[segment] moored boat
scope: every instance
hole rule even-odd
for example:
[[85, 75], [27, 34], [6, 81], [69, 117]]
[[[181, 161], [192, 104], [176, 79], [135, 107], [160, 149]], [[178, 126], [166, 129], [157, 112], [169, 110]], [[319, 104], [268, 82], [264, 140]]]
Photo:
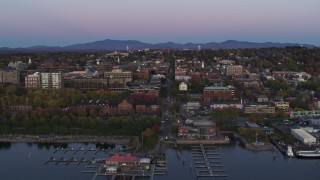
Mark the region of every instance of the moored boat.
[[297, 151], [296, 154], [297, 157], [306, 158], [320, 158], [320, 149], [315, 149], [317, 150], [311, 150], [301, 151]]
[[293, 154], [292, 146], [288, 146], [287, 148], [286, 155], [289, 157], [294, 157], [294, 152]]

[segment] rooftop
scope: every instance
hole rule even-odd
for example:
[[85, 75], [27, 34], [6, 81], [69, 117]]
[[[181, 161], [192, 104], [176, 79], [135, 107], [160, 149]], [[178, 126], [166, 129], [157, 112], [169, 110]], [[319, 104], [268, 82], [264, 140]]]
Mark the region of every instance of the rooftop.
[[210, 87], [205, 87], [205, 90], [229, 90], [229, 87], [217, 86], [208, 86]]
[[131, 155], [131, 153], [129, 153], [123, 156], [119, 154], [117, 154], [113, 156], [107, 158], [106, 161], [107, 162], [139, 162], [140, 160], [140, 159], [136, 157]]
[[5, 67], [1, 68], [0, 69], [6, 71], [16, 70], [16, 68], [8, 66]]

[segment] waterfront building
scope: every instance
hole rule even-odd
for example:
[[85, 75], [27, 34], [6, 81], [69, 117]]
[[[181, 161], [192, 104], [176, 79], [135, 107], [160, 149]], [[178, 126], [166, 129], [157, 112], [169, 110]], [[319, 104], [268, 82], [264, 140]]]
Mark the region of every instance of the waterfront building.
[[122, 171], [123, 170], [129, 171], [144, 170], [149, 170], [151, 161], [149, 158], [139, 158], [134, 156], [130, 153], [125, 154], [127, 155], [114, 154], [116, 155], [111, 156], [106, 159], [105, 163], [107, 167], [107, 170], [112, 171], [107, 173], [114, 173], [118, 170]]
[[193, 139], [211, 139], [215, 137], [216, 137], [217, 133], [216, 124], [212, 121], [210, 117], [190, 117], [185, 121], [185, 125], [179, 127], [178, 130], [178, 138]]
[[291, 129], [291, 134], [297, 139], [305, 144], [311, 144], [316, 143], [316, 138], [304, 130], [302, 129]]
[[119, 165], [123, 163], [136, 164], [141, 160], [137, 157], [131, 155], [131, 153], [129, 153], [125, 155], [124, 156], [119, 154], [117, 154], [113, 156], [107, 158], [106, 160], [106, 164], [111, 165]]

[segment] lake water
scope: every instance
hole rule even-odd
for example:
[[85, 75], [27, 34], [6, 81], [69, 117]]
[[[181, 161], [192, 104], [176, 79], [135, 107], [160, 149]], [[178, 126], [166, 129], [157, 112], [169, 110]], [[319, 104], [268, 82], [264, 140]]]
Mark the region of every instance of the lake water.
[[[96, 154], [89, 152], [85, 155], [82, 151], [75, 154], [70, 152], [66, 153], [60, 152], [53, 154], [55, 147], [36, 144], [16, 143], [6, 144], [0, 143], [0, 180], [51, 180], [68, 179], [87, 180], [92, 179], [93, 174], [85, 174], [80, 172], [84, 170], [91, 170], [84, 167], [88, 164], [83, 163], [79, 165], [73, 164], [66, 165], [63, 163], [56, 165], [52, 163], [44, 165], [45, 161], [51, 157], [59, 158], [63, 157], [69, 159], [72, 157], [79, 159], [83, 157], [87, 159], [98, 158], [104, 158], [108, 155], [102, 152]], [[226, 146], [217, 146], [217, 150], [220, 155], [223, 167], [228, 177], [221, 177], [215, 179], [236, 180], [303, 180], [320, 180], [320, 160], [288, 159], [278, 152], [252, 152], [243, 148], [238, 142], [234, 142]], [[179, 157], [176, 149], [171, 148], [167, 150], [168, 168], [168, 174], [165, 176], [155, 176], [154, 180], [166, 180], [170, 179], [175, 180], [192, 180], [197, 179], [195, 165], [193, 164], [191, 170], [189, 166], [193, 159], [191, 149], [182, 149]], [[69, 144], [69, 147], [77, 148], [80, 147], [88, 148], [90, 147], [95, 148], [95, 144]], [[210, 179], [201, 177], [200, 179]], [[97, 178], [101, 180], [106, 178]]]

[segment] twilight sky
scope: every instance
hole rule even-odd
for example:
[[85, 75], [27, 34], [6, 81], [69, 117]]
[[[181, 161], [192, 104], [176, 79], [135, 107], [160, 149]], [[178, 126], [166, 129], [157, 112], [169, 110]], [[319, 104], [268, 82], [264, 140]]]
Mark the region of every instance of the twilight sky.
[[320, 0], [315, 0], [0, 0], [0, 47], [25, 47], [37, 45], [53, 45], [62, 46], [106, 39], [137, 40], [149, 43], [158, 43], [171, 41], [180, 43], [195, 42], [193, 43], [221, 42], [227, 40], [238, 40], [260, 42], [292, 42], [313, 44], [320, 47]]

